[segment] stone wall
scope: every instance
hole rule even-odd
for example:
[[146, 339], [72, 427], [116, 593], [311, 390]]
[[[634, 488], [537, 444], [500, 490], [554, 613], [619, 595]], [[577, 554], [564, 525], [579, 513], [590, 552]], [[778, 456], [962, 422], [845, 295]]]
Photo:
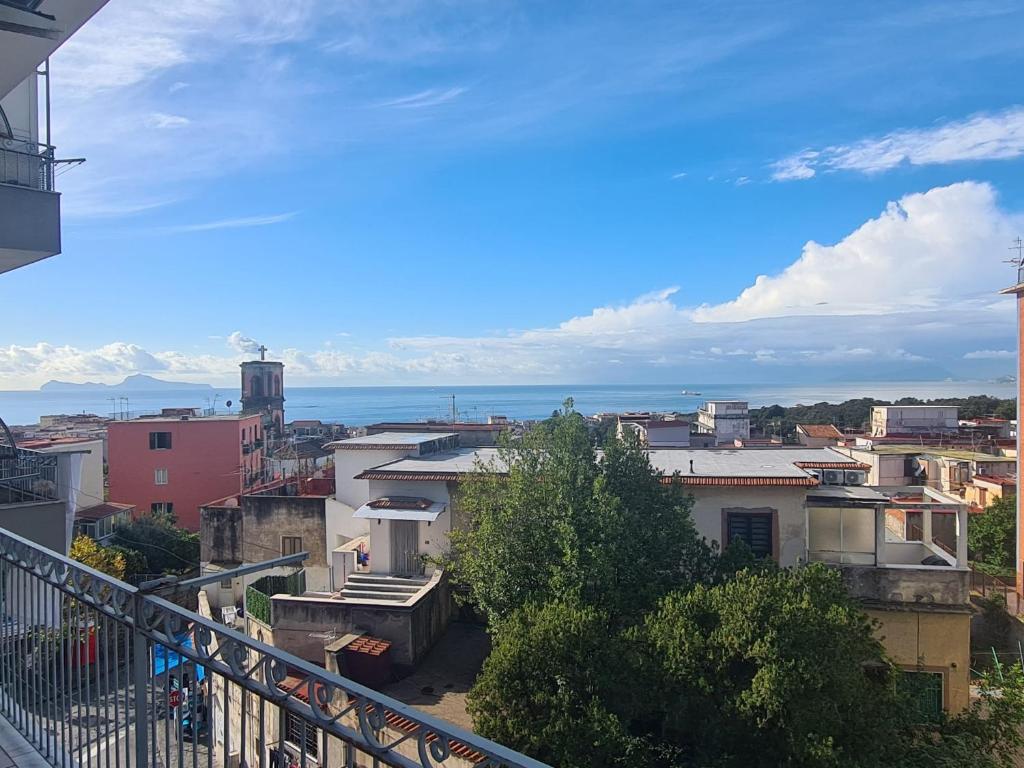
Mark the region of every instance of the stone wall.
[[902, 568], [897, 566], [884, 567], [853, 565], [842, 565], [841, 570], [844, 582], [852, 596], [870, 602], [892, 602], [896, 603], [955, 606], [967, 606], [969, 598], [969, 571], [952, 567], [933, 567], [911, 566]]
[[249, 495], [241, 497], [245, 531], [242, 550], [243, 562], [258, 562], [282, 556], [282, 536], [298, 536], [302, 538], [301, 548], [309, 552], [309, 556], [303, 565], [308, 568], [327, 568], [330, 564], [327, 559], [325, 497]]
[[393, 662], [398, 668], [416, 666], [445, 631], [451, 615], [451, 600], [447, 574], [440, 572], [434, 575], [435, 585], [413, 605], [365, 604], [329, 598], [277, 595], [272, 597], [271, 619], [275, 646], [315, 663], [323, 664], [324, 640], [309, 634], [333, 631], [340, 634], [358, 631], [390, 641]]
[[242, 562], [242, 509], [237, 506], [206, 506], [200, 509], [200, 562], [235, 563]]

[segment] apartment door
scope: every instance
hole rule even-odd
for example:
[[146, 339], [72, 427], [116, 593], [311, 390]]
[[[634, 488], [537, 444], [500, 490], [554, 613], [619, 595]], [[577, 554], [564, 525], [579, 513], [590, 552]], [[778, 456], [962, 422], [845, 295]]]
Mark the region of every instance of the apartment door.
[[415, 575], [419, 565], [418, 548], [418, 521], [392, 520], [390, 524], [391, 528], [391, 560], [393, 573], [404, 576]]

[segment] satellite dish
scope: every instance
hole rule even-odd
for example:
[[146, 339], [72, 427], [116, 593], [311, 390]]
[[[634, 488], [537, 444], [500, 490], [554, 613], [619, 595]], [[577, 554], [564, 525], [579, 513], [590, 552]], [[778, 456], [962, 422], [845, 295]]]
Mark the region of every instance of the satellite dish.
[[226, 400], [226, 405], [229, 409], [232, 405], [232, 401], [230, 400], [229, 400], [227, 402]]

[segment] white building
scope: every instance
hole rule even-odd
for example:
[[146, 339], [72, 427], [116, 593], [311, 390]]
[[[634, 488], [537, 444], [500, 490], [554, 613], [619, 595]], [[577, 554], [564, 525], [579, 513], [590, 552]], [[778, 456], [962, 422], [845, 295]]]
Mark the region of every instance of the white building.
[[701, 432], [715, 435], [719, 443], [732, 443], [735, 439], [747, 440], [750, 436], [750, 425], [748, 403], [744, 401], [732, 400], [716, 400], [705, 402], [698, 412], [698, 428]]
[[691, 446], [691, 427], [689, 421], [681, 419], [666, 419], [619, 417], [617, 425], [617, 435], [620, 439], [629, 431], [633, 431], [639, 436], [641, 443], [652, 448], [683, 448]]
[[882, 437], [898, 435], [957, 434], [959, 427], [958, 410], [957, 406], [912, 405], [900, 406], [876, 406], [872, 408], [871, 419], [871, 437]]

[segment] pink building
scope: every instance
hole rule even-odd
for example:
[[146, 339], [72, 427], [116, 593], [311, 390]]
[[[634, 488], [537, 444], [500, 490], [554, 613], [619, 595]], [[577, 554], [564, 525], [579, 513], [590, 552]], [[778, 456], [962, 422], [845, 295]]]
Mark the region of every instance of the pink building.
[[161, 511], [172, 511], [181, 527], [196, 532], [200, 526], [199, 507], [211, 500], [249, 491], [263, 482], [264, 433], [260, 415], [190, 416], [146, 418], [110, 423], [108, 433], [108, 463], [109, 501], [134, 505], [139, 514]]

